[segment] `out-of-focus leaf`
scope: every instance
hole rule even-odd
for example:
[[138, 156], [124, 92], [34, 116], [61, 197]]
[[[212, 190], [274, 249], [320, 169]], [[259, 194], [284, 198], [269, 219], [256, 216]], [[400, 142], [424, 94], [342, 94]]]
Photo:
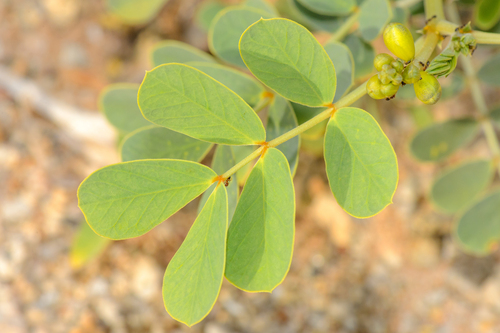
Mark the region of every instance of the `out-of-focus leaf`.
[[137, 102], [137, 97], [139, 86], [135, 84], [121, 83], [109, 85], [101, 91], [99, 102], [99, 109], [105, 116], [110, 123], [121, 133], [125, 134], [142, 127], [152, 125], [142, 115]]
[[272, 4], [265, 0], [247, 0], [243, 2], [244, 7], [245, 6], [250, 7], [262, 10], [268, 13], [274, 17], [280, 16], [276, 9]]
[[220, 11], [227, 7], [225, 4], [216, 0], [214, 1], [203, 1], [198, 8], [196, 14], [196, 21], [200, 27], [202, 27], [206, 31], [208, 31], [212, 21]]
[[199, 62], [216, 63], [216, 60], [210, 55], [188, 44], [173, 40], [168, 40], [157, 43], [153, 48], [150, 54], [150, 60], [153, 67], [168, 63], [176, 63]]
[[141, 25], [146, 23], [151, 20], [168, 1], [169, 0], [106, 0], [106, 2], [109, 12], [116, 16], [121, 21], [126, 24], [133, 25]]
[[337, 84], [335, 95], [333, 102], [337, 101], [347, 93], [354, 83], [354, 61], [352, 53], [346, 45], [342, 43], [334, 41], [330, 41], [323, 46], [325, 50], [332, 61], [336, 72]]
[[144, 159], [179, 159], [193, 161], [197, 162], [202, 160], [211, 148], [212, 144], [208, 142], [198, 140], [166, 128], [153, 125], [136, 130], [122, 140], [121, 151], [122, 162]]
[[477, 198], [477, 197], [489, 184], [492, 178], [493, 170], [491, 161], [487, 160], [480, 160], [462, 164], [446, 171], [437, 178], [432, 187], [431, 192], [431, 200], [442, 210], [449, 213], [454, 213], [464, 209]]
[[500, 239], [500, 191], [496, 191], [485, 198], [478, 202], [462, 215], [458, 222], [456, 232], [456, 238], [465, 250], [476, 255], [486, 255], [492, 252], [496, 247]]
[[488, 30], [492, 28], [500, 19], [500, 1], [496, 0], [480, 0], [476, 3], [474, 15], [475, 19], [475, 25], [482, 30]]
[[312, 31], [324, 31], [328, 32], [333, 33], [340, 27], [345, 18], [341, 17], [337, 17], [327, 16], [320, 15], [309, 10], [302, 5], [296, 0], [280, 0], [278, 3], [280, 11], [281, 12], [288, 17], [302, 24]]
[[354, 11], [356, 4], [356, 0], [298, 0], [298, 2], [308, 9], [316, 13], [321, 15], [332, 16], [336, 16], [347, 15]]
[[344, 41], [345, 45], [349, 48], [354, 58], [355, 78], [360, 78], [366, 76], [371, 73], [374, 69], [373, 65], [373, 61], [375, 57], [375, 52], [372, 46], [364, 41], [360, 38], [352, 34], [348, 35]]
[[487, 84], [496, 86], [500, 86], [500, 75], [497, 74], [500, 73], [500, 53], [492, 57], [487, 60], [483, 65], [477, 74], [479, 79]]
[[231, 6], [221, 11], [212, 22], [209, 32], [209, 48], [214, 55], [228, 63], [244, 68], [246, 68], [245, 64], [241, 58], [239, 48], [240, 37], [248, 27], [262, 18], [270, 18], [274, 16], [262, 10], [250, 7]]
[[71, 245], [70, 256], [70, 262], [72, 267], [77, 269], [83, 266], [87, 263], [101, 254], [111, 241], [108, 239], [97, 235], [89, 226], [84, 219], [81, 223], [79, 228]]
[[392, 11], [391, 6], [388, 0], [367, 0], [360, 6], [359, 23], [359, 30], [363, 39], [367, 41], [372, 41], [380, 35], [382, 31], [392, 18]]
[[429, 126], [419, 131], [414, 137], [411, 142], [410, 147], [411, 152], [418, 160], [429, 162], [434, 162], [442, 160], [454, 153], [459, 148], [464, 146], [471, 141], [478, 132], [479, 125], [473, 118], [465, 118], [463, 119], [457, 119]]

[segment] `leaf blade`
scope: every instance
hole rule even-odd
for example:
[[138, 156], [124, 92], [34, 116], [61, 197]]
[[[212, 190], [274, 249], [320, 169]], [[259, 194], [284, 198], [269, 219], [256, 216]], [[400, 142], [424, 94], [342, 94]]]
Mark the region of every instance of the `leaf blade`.
[[165, 308], [173, 318], [191, 327], [206, 317], [213, 307], [219, 294], [223, 279], [226, 255], [227, 206], [227, 199], [226, 188], [222, 185], [218, 185], [210, 196], [191, 228], [187, 236], [167, 267], [164, 277], [162, 291]]
[[123, 239], [141, 236], [162, 222], [199, 195], [209, 187], [216, 175], [214, 171], [203, 165], [189, 161], [173, 160], [142, 160], [138, 161], [124, 162], [102, 168], [89, 175], [80, 185], [78, 189], [78, 204], [90, 226], [99, 235], [113, 239]]
[[154, 123], [200, 140], [222, 144], [253, 144], [265, 140], [265, 130], [259, 118], [243, 99], [225, 86], [204, 73], [187, 65], [174, 63], [162, 65], [147, 73], [139, 90], [139, 105], [145, 118]]
[[331, 190], [340, 206], [348, 213], [355, 217], [362, 218], [370, 217], [376, 214], [392, 203], [392, 199], [396, 189], [398, 180], [398, 171], [396, 155], [389, 141], [374, 118], [366, 112], [360, 109], [349, 107], [338, 110], [331, 119], [327, 127], [324, 144], [324, 152], [327, 174]]
[[195, 62], [217, 63], [215, 59], [210, 55], [186, 43], [174, 40], [167, 40], [155, 44], [150, 54], [150, 61], [153, 67], [168, 63], [182, 63]]
[[244, 62], [250, 70], [259, 80], [282, 96], [294, 102], [310, 106], [321, 106], [331, 104], [335, 94], [336, 80], [334, 67], [327, 53], [310, 32], [302, 26], [292, 21], [285, 19], [261, 19], [249, 27], [240, 38], [240, 52]]
[[289, 269], [293, 251], [295, 208], [294, 191], [289, 167], [285, 157], [280, 151], [271, 147], [257, 163], [251, 173], [244, 188], [233, 219], [228, 231], [226, 271], [226, 278], [233, 284], [241, 289], [252, 292], [270, 292], [283, 281]]

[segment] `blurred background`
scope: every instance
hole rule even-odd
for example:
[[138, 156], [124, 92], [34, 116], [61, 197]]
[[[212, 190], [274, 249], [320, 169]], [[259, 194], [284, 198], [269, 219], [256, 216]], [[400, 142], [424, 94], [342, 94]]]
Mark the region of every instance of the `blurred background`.
[[[485, 257], [470, 256], [461, 251], [450, 235], [454, 219], [438, 212], [427, 199], [432, 178], [445, 166], [460, 160], [490, 155], [485, 140], [480, 135], [465, 149], [441, 164], [420, 164], [409, 155], [408, 144], [418, 127], [419, 110], [401, 103], [365, 101], [365, 108], [374, 114], [394, 146], [399, 160], [400, 180], [393, 204], [373, 218], [358, 220], [349, 216], [337, 205], [328, 185], [322, 156], [302, 151], [295, 182], [297, 206], [295, 250], [290, 272], [284, 282], [271, 294], [251, 294], [240, 291], [225, 281], [215, 307], [205, 320], [190, 329], [170, 318], [164, 308], [161, 295], [162, 277], [167, 264], [182, 242], [196, 216], [197, 199], [144, 237], [96, 245], [103, 252], [85, 264], [70, 254], [83, 218], [77, 206], [76, 190], [81, 181], [97, 168], [119, 161], [116, 133], [98, 110], [98, 95], [106, 85], [116, 82], [140, 83], [146, 70], [150, 69], [149, 52], [154, 43], [166, 39], [179, 40], [208, 51], [206, 29], [195, 19], [202, 0], [171, 0], [161, 5], [152, 19], [140, 24], [125, 23], [111, 13], [103, 0], [0, 0], [0, 333], [113, 332], [192, 332], [215, 333], [248, 332], [297, 332], [422, 333], [500, 332], [500, 254], [497, 250]], [[475, 113], [469, 90], [465, 89], [456, 98], [448, 99], [429, 109], [433, 122]], [[483, 86], [487, 102], [493, 104], [500, 101], [498, 88]], [[496, 49], [480, 46], [473, 58], [478, 65]], [[424, 15], [416, 14], [409, 19], [421, 28], [424, 24]], [[385, 51], [380, 37], [373, 43], [376, 51]], [[203, 162], [209, 164], [212, 153]]]

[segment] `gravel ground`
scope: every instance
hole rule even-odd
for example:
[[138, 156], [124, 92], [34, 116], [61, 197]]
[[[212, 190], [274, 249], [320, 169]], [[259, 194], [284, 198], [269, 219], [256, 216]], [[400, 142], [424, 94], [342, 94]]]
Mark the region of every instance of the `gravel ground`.
[[[30, 97], [12, 94], [13, 79], [0, 88], [0, 332], [16, 333], [101, 332], [193, 332], [216, 333], [249, 332], [427, 333], [500, 332], [500, 268], [498, 251], [486, 258], [475, 258], [462, 253], [449, 236], [454, 220], [435, 212], [425, 198], [432, 178], [443, 166], [421, 165], [412, 160], [407, 150], [408, 141], [415, 128], [408, 111], [393, 103], [380, 103], [375, 111], [397, 152], [400, 168], [400, 183], [393, 204], [377, 216], [366, 220], [357, 220], [347, 215], [336, 203], [328, 187], [322, 159], [302, 152], [295, 182], [297, 197], [296, 240], [292, 265], [288, 278], [271, 294], [247, 294], [224, 282], [219, 300], [206, 320], [190, 329], [172, 320], [164, 310], [161, 297], [161, 280], [167, 264], [181, 243], [195, 217], [196, 203], [192, 203], [148, 234], [132, 240], [113, 242], [99, 259], [76, 271], [70, 266], [68, 254], [75, 232], [83, 218], [77, 206], [76, 190], [80, 182], [96, 168], [118, 161], [112, 133], [95, 110], [98, 93], [106, 84], [119, 81], [140, 82], [148, 65], [146, 51], [155, 41], [165, 38], [181, 39], [202, 48], [206, 48], [206, 36], [190, 23], [197, 0], [171, 0], [153, 23], [142, 29], [129, 29], [108, 21], [100, 0], [2, 0], [0, 4], [0, 77], [19, 78], [18, 88], [35, 87], [49, 100], [68, 112], [65, 121], [50, 115]], [[456, 100], [439, 103], [433, 110], [436, 120], [474, 113], [468, 92], [463, 92]], [[483, 139], [479, 136], [468, 150], [452, 158], [449, 164], [475, 156], [486, 156], [488, 152]], [[83, 114], [91, 126], [104, 126], [97, 138], [81, 120]], [[487, 88], [488, 101], [498, 102], [498, 92]], [[486, 53], [478, 50], [478, 61]]]

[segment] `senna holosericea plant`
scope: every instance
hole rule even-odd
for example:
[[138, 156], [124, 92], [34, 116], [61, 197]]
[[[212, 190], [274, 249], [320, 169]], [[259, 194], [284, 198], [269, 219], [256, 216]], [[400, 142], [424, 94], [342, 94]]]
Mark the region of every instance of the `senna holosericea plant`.
[[[298, 0], [283, 2], [284, 11], [298, 17], [302, 24], [278, 16], [278, 11], [263, 0], [247, 0], [240, 6], [220, 8], [211, 21], [208, 33], [210, 50], [217, 58], [175, 40], [163, 42], [152, 50], [151, 59], [154, 69], [147, 71], [141, 86], [114, 86], [105, 91], [101, 99], [101, 109], [123, 137], [120, 148], [123, 162], [99, 169], [87, 177], [78, 188], [79, 205], [90, 227], [99, 235], [113, 239], [124, 239], [144, 235], [201, 194], [199, 213], [184, 241], [167, 267], [163, 283], [163, 297], [166, 310], [173, 318], [190, 326], [200, 322], [214, 307], [224, 277], [236, 287], [249, 292], [271, 292], [285, 279], [291, 263], [294, 243], [295, 196], [292, 178], [297, 167], [300, 136], [313, 132], [322, 142], [327, 175], [331, 189], [340, 206], [348, 213], [359, 218], [367, 218], [378, 213], [391, 203], [398, 181], [397, 159], [390, 142], [374, 118], [367, 112], [351, 105], [366, 94], [376, 98], [391, 98], [403, 84], [413, 84], [417, 95], [423, 102], [437, 102], [439, 85], [433, 75], [425, 71], [429, 58], [443, 35], [454, 34], [458, 26], [443, 19], [441, 1], [426, 1], [426, 15], [429, 20], [416, 44], [401, 24], [389, 24], [384, 33], [384, 41], [393, 55], [375, 56], [369, 42], [381, 34], [393, 15], [389, 1], [367, 0], [358, 8], [355, 1]], [[309, 30], [331, 31], [333, 37], [323, 46], [317, 41]], [[472, 31], [475, 43], [496, 43], [497, 37]], [[210, 167], [199, 163], [213, 146], [217, 144]], [[354, 79], [372, 76], [368, 81], [351, 90]], [[358, 22], [356, 34], [348, 34]], [[266, 108], [267, 114], [258, 116], [260, 111]], [[378, 73], [372, 77], [373, 65]], [[237, 69], [247, 69], [251, 75]]]

